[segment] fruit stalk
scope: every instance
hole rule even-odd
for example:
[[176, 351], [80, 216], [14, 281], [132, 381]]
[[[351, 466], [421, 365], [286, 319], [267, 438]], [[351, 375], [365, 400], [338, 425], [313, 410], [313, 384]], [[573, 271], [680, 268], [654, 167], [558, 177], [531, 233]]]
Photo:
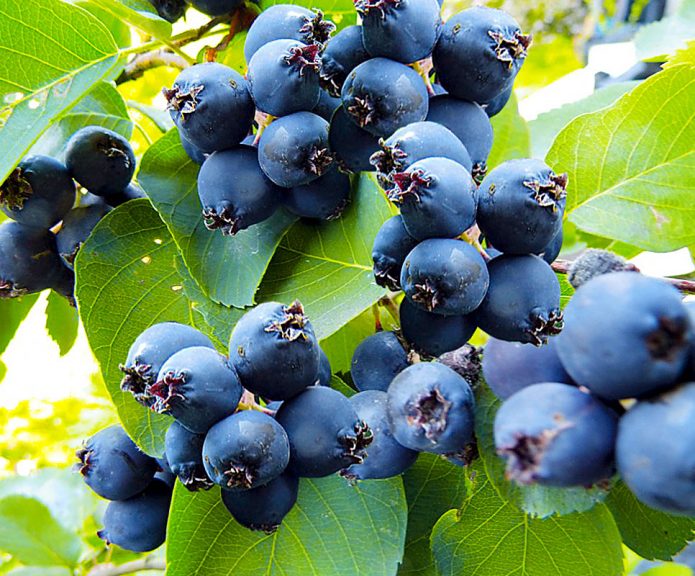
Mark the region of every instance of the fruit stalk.
[[162, 559], [152, 556], [149, 556], [116, 566], [112, 564], [99, 564], [95, 566], [88, 572], [87, 576], [121, 576], [129, 574], [134, 574], [141, 571], [148, 570], [153, 570], [162, 571], [166, 570], [166, 562]]

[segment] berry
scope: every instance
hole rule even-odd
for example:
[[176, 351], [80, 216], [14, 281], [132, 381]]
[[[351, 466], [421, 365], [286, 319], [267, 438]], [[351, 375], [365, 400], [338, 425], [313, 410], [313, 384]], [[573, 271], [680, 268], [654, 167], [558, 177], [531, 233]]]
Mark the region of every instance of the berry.
[[60, 230], [56, 237], [56, 244], [58, 253], [67, 267], [72, 269], [76, 256], [82, 245], [88, 238], [94, 228], [111, 209], [105, 202], [100, 202], [84, 206], [80, 206], [72, 209], [65, 216]]
[[319, 53], [320, 47], [315, 44], [306, 45], [296, 40], [280, 39], [264, 45], [254, 54], [249, 63], [247, 75], [252, 95], [258, 109], [273, 116], [285, 116], [296, 112], [313, 110], [318, 103], [320, 96], [319, 77], [318, 73], [320, 66]]
[[285, 517], [293, 508], [298, 496], [299, 478], [288, 473], [284, 473], [267, 484], [250, 490], [242, 491], [234, 491], [222, 490], [222, 501], [230, 513], [239, 524], [251, 530], [260, 531], [270, 534], [277, 530]]
[[213, 345], [209, 338], [197, 330], [189, 326], [172, 322], [165, 322], [152, 325], [139, 335], [130, 347], [125, 364], [119, 366], [124, 375], [121, 384], [121, 390], [131, 392], [137, 401], [148, 407], [155, 401], [146, 392], [147, 387], [156, 381], [158, 373], [165, 362], [176, 353], [186, 348], [203, 346], [213, 349]]
[[530, 36], [522, 34], [518, 24], [512, 17], [503, 11], [484, 7], [475, 7], [463, 11], [450, 18], [443, 27], [440, 38], [433, 52], [433, 61], [438, 80], [445, 89], [455, 97], [484, 104], [489, 102], [511, 87], [518, 72], [525, 59], [531, 40]]
[[230, 13], [245, 4], [243, 0], [188, 0], [192, 5], [195, 8], [199, 11], [210, 16], [219, 16]]
[[527, 387], [516, 393], [503, 403], [496, 416], [494, 426], [494, 435], [497, 451], [507, 462], [506, 471], [508, 477], [521, 484], [538, 484], [557, 487], [588, 486], [611, 477], [614, 471], [614, 449], [618, 420], [617, 414], [591, 395], [572, 386], [559, 383], [539, 383]]
[[151, 409], [159, 413], [172, 415], [179, 423], [190, 431], [199, 434], [204, 434], [215, 424], [235, 411], [241, 398], [242, 390], [238, 377], [226, 358], [211, 348], [197, 346], [184, 349], [174, 354], [164, 363], [154, 384], [149, 385], [146, 392], [155, 399]]
[[179, 132], [179, 136], [181, 144], [188, 157], [195, 163], [199, 165], [203, 164], [208, 155], [201, 150], [187, 139], [183, 134], [183, 132]]
[[401, 274], [401, 285], [409, 301], [422, 310], [444, 315], [462, 315], [470, 313], [479, 306], [486, 294], [490, 281], [486, 265], [479, 253], [471, 246], [463, 241], [447, 239], [429, 239], [418, 244], [409, 254], [404, 263]]
[[476, 184], [468, 171], [461, 165], [447, 158], [427, 158], [413, 164], [405, 171], [392, 174], [394, 185], [387, 193], [390, 200], [399, 205], [404, 225], [409, 234], [417, 240], [425, 240], [429, 238], [452, 238], [460, 235], [475, 224], [476, 212]]
[[184, 16], [187, 7], [186, 0], [149, 0], [150, 4], [155, 8], [160, 17], [172, 23], [177, 21]]
[[557, 351], [555, 339], [551, 338], [546, 345], [540, 347], [516, 342], [508, 342], [494, 338], [490, 338], [484, 348], [482, 363], [483, 374], [486, 382], [493, 392], [501, 399], [505, 399], [522, 389], [534, 384], [550, 382], [573, 384], [571, 379], [561, 364]]
[[365, 48], [374, 57], [384, 57], [408, 64], [428, 57], [432, 52], [441, 30], [440, 6], [436, 0], [356, 0], [355, 6], [362, 19], [362, 35]]
[[307, 184], [286, 190], [283, 196], [283, 204], [291, 212], [301, 217], [323, 220], [334, 220], [340, 217], [350, 201], [351, 186], [349, 177], [339, 171], [336, 167], [331, 167], [329, 171], [317, 179]]
[[75, 180], [85, 188], [94, 194], [102, 196], [121, 193], [129, 184], [135, 171], [136, 161], [133, 151], [128, 141], [119, 134], [105, 128], [94, 126], [90, 126], [81, 129], [72, 135], [68, 142], [65, 155], [67, 168]]
[[54, 235], [50, 231], [38, 228], [29, 227], [12, 221], [8, 221], [0, 224], [0, 298], [13, 298], [41, 291], [50, 287], [62, 277], [64, 267], [57, 253]]
[[260, 412], [248, 410], [231, 415], [212, 427], [205, 438], [202, 455], [206, 472], [215, 483], [227, 490], [249, 490], [266, 484], [279, 476], [286, 468], [290, 457], [288, 437], [281, 425], [272, 417]]
[[329, 40], [322, 55], [322, 66], [320, 74], [321, 83], [330, 94], [339, 96], [347, 75], [356, 67], [371, 58], [363, 43], [361, 26], [353, 25], [343, 29]]
[[115, 208], [128, 201], [136, 199], [147, 198], [147, 196], [144, 191], [135, 183], [131, 182], [123, 191], [117, 194], [109, 194], [103, 198], [108, 205]]
[[460, 375], [470, 383], [476, 384], [479, 382], [481, 373], [481, 354], [479, 349], [469, 344], [465, 344], [458, 349], [442, 354], [437, 361], [452, 369]]
[[342, 104], [342, 102], [339, 97], [335, 97], [331, 95], [325, 90], [321, 89], [318, 103], [312, 111], [315, 114], [330, 122], [335, 112]]
[[172, 88], [163, 90], [169, 112], [183, 138], [204, 153], [209, 153], [230, 148], [239, 144], [250, 131], [254, 117], [254, 106], [247, 81], [236, 71], [221, 64], [209, 62], [191, 66], [180, 73], [176, 79]]
[[223, 235], [233, 235], [269, 218], [279, 206], [281, 191], [262, 171], [258, 159], [258, 154], [253, 147], [239, 146], [228, 150], [214, 153], [207, 158], [198, 174], [198, 194], [201, 202], [203, 219], [208, 230], [220, 230]]
[[419, 122], [425, 119], [428, 109], [428, 93], [422, 78], [411, 68], [403, 64], [383, 58], [374, 58], [359, 65], [349, 74], [340, 93], [344, 108], [354, 123], [376, 136], [386, 138], [398, 129], [414, 122]]
[[695, 516], [695, 478], [692, 446], [695, 441], [695, 383], [690, 382], [656, 397], [636, 403], [622, 418], [619, 425], [616, 449], [617, 468], [623, 479], [639, 500], [652, 507], [666, 512], [688, 516]]
[[332, 370], [330, 362], [328, 357], [322, 349], [320, 349], [320, 355], [319, 368], [317, 376], [316, 384], [323, 386], [329, 386], [332, 378]]
[[328, 387], [310, 387], [297, 396], [284, 402], [276, 414], [276, 419], [286, 431], [290, 442], [290, 461], [287, 471], [301, 477], [322, 477], [330, 475], [353, 464], [361, 464], [366, 456], [366, 449], [372, 441], [372, 434], [369, 428], [358, 416], [350, 401], [340, 393]]
[[400, 276], [404, 261], [409, 253], [419, 244], [407, 231], [400, 215], [396, 215], [385, 221], [376, 236], [372, 250], [373, 269], [376, 283], [393, 291], [400, 290]]
[[370, 163], [370, 158], [379, 148], [378, 139], [370, 133], [357, 126], [350, 118], [342, 106], [335, 111], [329, 129], [329, 144], [338, 164], [343, 171], [356, 173], [364, 171], [373, 171], [374, 167]]
[[167, 462], [171, 472], [176, 475], [187, 489], [193, 491], [212, 488], [213, 484], [205, 472], [202, 457], [203, 444], [205, 439], [205, 435], [192, 433], [174, 420], [167, 431], [165, 439], [165, 449]]
[[430, 100], [427, 121], [437, 123], [451, 131], [465, 147], [469, 154], [472, 162], [472, 168], [469, 168], [477, 182], [481, 182], [487, 171], [486, 163], [493, 144], [493, 130], [489, 118], [483, 109], [477, 103], [460, 100], [448, 95], [439, 95]]
[[536, 255], [514, 256], [501, 255], [488, 262], [489, 280], [489, 289], [479, 308], [475, 312], [475, 319], [479, 327], [493, 337], [498, 339], [515, 342], [530, 343], [539, 346], [547, 342], [548, 337], [560, 333], [563, 326], [560, 304], [560, 286], [556, 275], [547, 263]]
[[387, 395], [385, 391], [369, 390], [357, 394], [351, 397], [350, 401], [357, 413], [358, 417], [368, 425], [373, 434], [373, 440], [368, 449], [368, 455], [362, 464], [355, 464], [341, 471], [341, 475], [350, 480], [383, 479], [399, 475], [407, 470], [417, 459], [418, 453], [399, 444], [394, 438], [390, 430], [387, 415]]
[[470, 339], [476, 329], [476, 324], [470, 315], [446, 316], [425, 311], [414, 305], [406, 298], [400, 304], [400, 316], [401, 330], [405, 339], [414, 349], [423, 354], [431, 356], [438, 356], [461, 347]]
[[585, 284], [577, 291], [565, 309], [566, 332], [558, 339], [558, 353], [565, 368], [575, 382], [586, 387], [598, 396], [613, 400], [652, 395], [673, 386], [683, 372], [688, 360], [689, 346], [689, 318], [678, 291], [666, 282], [631, 272], [617, 272], [596, 277]]
[[76, 453], [79, 463], [74, 466], [82, 475], [86, 484], [98, 495], [109, 500], [124, 500], [130, 498], [143, 491], [151, 482], [158, 467], [157, 461], [141, 451], [120, 426], [110, 426], [97, 433], [85, 442]]
[[0, 208], [7, 216], [24, 225], [47, 229], [58, 223], [72, 207], [75, 201], [75, 185], [66, 167], [60, 162], [49, 157], [37, 155], [24, 158], [0, 187]]
[[690, 359], [688, 371], [686, 372], [686, 376], [692, 379], [695, 379], [695, 301], [692, 300], [684, 303], [687, 311], [689, 315], [691, 328], [690, 335]]
[[373, 334], [362, 341], [354, 351], [351, 363], [351, 375], [354, 383], [359, 391], [372, 390], [386, 391], [394, 377], [409, 366], [408, 354], [397, 336], [394, 332], [385, 331]]
[[168, 517], [172, 491], [170, 486], [162, 480], [154, 479], [144, 491], [126, 500], [110, 502], [106, 509], [103, 520], [104, 528], [98, 532], [98, 536], [108, 544], [115, 544], [123, 549], [135, 552], [147, 552], [156, 549], [165, 542]]
[[372, 155], [370, 161], [377, 171], [383, 186], [387, 188], [394, 184], [390, 177], [394, 172], [402, 172], [420, 160], [435, 157], [447, 158], [456, 162], [470, 172], [472, 165], [471, 159], [465, 147], [455, 135], [445, 127], [433, 122], [416, 122], [398, 130], [386, 140], [380, 142], [381, 150]]
[[285, 400], [295, 396], [316, 382], [320, 363], [320, 348], [312, 326], [305, 314], [301, 304], [297, 301], [289, 306], [273, 302], [261, 304], [243, 316], [237, 323], [232, 333], [229, 348], [230, 360], [237, 372], [244, 388], [265, 398], [273, 400]]
[[300, 6], [284, 4], [270, 6], [259, 15], [248, 30], [243, 51], [248, 64], [259, 49], [273, 41], [284, 39], [290, 39], [299, 41], [305, 44], [315, 44], [322, 45], [326, 43], [335, 29], [335, 25], [326, 19], [320, 10], [312, 11]]
[[413, 450], [463, 457], [469, 444], [473, 441], [474, 423], [474, 396], [468, 382], [454, 371], [440, 363], [417, 363], [402, 372], [393, 380], [387, 394], [387, 411], [390, 429], [398, 443]]
[[76, 307], [76, 304], [74, 296], [75, 280], [75, 276], [73, 270], [65, 266], [61, 266], [56, 276], [51, 283], [50, 288], [60, 295], [64, 296], [69, 302], [71, 306]]
[[532, 159], [506, 161], [489, 173], [480, 186], [478, 197], [478, 225], [488, 241], [498, 250], [504, 253], [517, 254], [542, 253], [553, 240], [561, 228], [565, 205], [567, 178], [566, 174], [556, 175], [543, 161]]
[[333, 160], [328, 143], [329, 123], [319, 116], [310, 112], [298, 112], [276, 120], [265, 129], [260, 139], [258, 149], [258, 158], [261, 168], [268, 178], [280, 187], [289, 188], [305, 185], [326, 173], [332, 165]]
[[595, 277], [613, 272], [630, 271], [637, 271], [637, 268], [622, 257], [606, 250], [588, 249], [577, 258], [571, 265], [568, 274], [568, 280], [572, 286], [576, 289], [585, 284], [590, 280]]
[[505, 107], [509, 101], [514, 91], [511, 84], [507, 89], [487, 103], [484, 108], [487, 115], [490, 119], [500, 113]]
[[563, 232], [562, 226], [551, 242], [546, 247], [541, 254], [541, 258], [549, 264], [551, 264], [556, 260], [560, 253], [562, 248], [563, 240]]

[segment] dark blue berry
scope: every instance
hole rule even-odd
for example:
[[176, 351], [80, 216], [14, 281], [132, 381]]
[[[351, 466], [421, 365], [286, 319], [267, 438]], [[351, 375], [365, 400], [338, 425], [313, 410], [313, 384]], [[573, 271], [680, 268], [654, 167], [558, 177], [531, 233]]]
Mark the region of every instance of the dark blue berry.
[[475, 7], [463, 11], [449, 19], [442, 29], [441, 35], [433, 53], [433, 62], [437, 75], [437, 79], [448, 92], [455, 97], [484, 104], [491, 101], [509, 88], [512, 84], [526, 56], [527, 50], [531, 42], [531, 37], [521, 33], [519, 26], [512, 17], [503, 11], [484, 7]]
[[353, 464], [362, 463], [366, 455], [365, 450], [372, 441], [372, 434], [369, 428], [358, 416], [350, 401], [340, 393], [328, 387], [310, 387], [297, 396], [284, 402], [276, 414], [276, 419], [286, 431], [290, 442], [290, 461], [287, 471], [301, 477], [322, 477], [330, 475]]
[[510, 254], [538, 254], [543, 252], [551, 243], [561, 228], [566, 199], [567, 174], [556, 175], [542, 160], [528, 159], [506, 161], [489, 173], [480, 186], [478, 197], [478, 210], [477, 217], [478, 225], [488, 241], [499, 251]]
[[335, 111], [329, 129], [329, 145], [342, 171], [351, 172], [373, 171], [374, 167], [370, 164], [370, 158], [379, 148], [378, 139], [374, 135], [359, 127], [351, 120], [342, 106]]
[[60, 162], [49, 157], [37, 155], [24, 158], [0, 187], [0, 208], [7, 216], [24, 225], [47, 229], [58, 223], [72, 207], [75, 201], [75, 185], [66, 167]]
[[163, 364], [155, 383], [148, 386], [145, 393], [155, 398], [151, 409], [159, 413], [171, 415], [183, 426], [193, 433], [204, 434], [215, 424], [233, 413], [236, 409], [242, 394], [242, 389], [235, 371], [229, 364], [226, 358], [210, 347], [190, 347], [175, 353]]
[[695, 382], [690, 382], [654, 398], [639, 402], [624, 415], [620, 421], [616, 449], [617, 467], [622, 478], [638, 499], [651, 507], [670, 513], [687, 516], [695, 516], [695, 484], [693, 448], [695, 441]]
[[265, 129], [261, 136], [258, 147], [258, 158], [261, 168], [268, 178], [280, 187], [289, 188], [305, 185], [326, 173], [332, 165], [333, 159], [328, 142], [329, 123], [319, 116], [310, 112], [297, 112], [276, 120]]
[[375, 58], [358, 65], [348, 76], [340, 93], [344, 108], [354, 123], [376, 136], [386, 138], [398, 129], [412, 123], [424, 120], [427, 114], [429, 97], [423, 79], [411, 68], [398, 62], [383, 58]]
[[270, 302], [261, 304], [243, 316], [236, 325], [231, 336], [229, 348], [230, 360], [237, 372], [244, 388], [265, 398], [273, 400], [285, 400], [298, 394], [316, 382], [320, 363], [320, 348], [312, 326], [305, 314], [301, 304], [296, 302], [289, 306], [278, 303]]
[[335, 29], [335, 25], [324, 17], [320, 10], [312, 11], [301, 6], [286, 4], [281, 4], [268, 7], [256, 19], [248, 31], [244, 47], [244, 54], [248, 64], [259, 49], [273, 41], [284, 39], [290, 39], [299, 41], [305, 44], [315, 44], [322, 45], [327, 42], [331, 34]]
[[540, 255], [548, 264], [552, 264], [556, 260], [560, 253], [562, 248], [563, 240], [563, 232], [562, 227], [560, 229], [553, 239], [546, 247]]
[[684, 303], [689, 316], [691, 329], [690, 332], [690, 351], [689, 355], [690, 359], [689, 365], [685, 375], [690, 380], [695, 380], [695, 301], [692, 300]]
[[50, 287], [61, 278], [64, 268], [63, 264], [58, 255], [54, 236], [50, 231], [38, 228], [30, 227], [11, 221], [0, 224], [0, 298], [12, 298], [38, 292]]
[[172, 473], [176, 475], [187, 489], [192, 491], [211, 488], [213, 484], [207, 475], [203, 464], [202, 453], [205, 434], [194, 434], [174, 420], [167, 431], [165, 439], [165, 451], [168, 465]]
[[298, 216], [306, 218], [325, 220], [334, 220], [340, 217], [350, 201], [351, 186], [349, 177], [335, 167], [331, 167], [329, 171], [317, 179], [307, 184], [286, 190], [283, 194], [283, 203], [285, 207]]
[[355, 464], [341, 471], [341, 475], [351, 480], [381, 479], [393, 477], [402, 474], [414, 463], [418, 456], [418, 452], [404, 447], [397, 442], [390, 431], [387, 414], [387, 395], [385, 391], [369, 390], [357, 394], [351, 397], [350, 401], [357, 413], [358, 417], [368, 425], [373, 435], [373, 440], [367, 450], [367, 456], [362, 464]]
[[489, 287], [488, 292], [474, 316], [479, 327], [491, 336], [502, 340], [534, 344], [539, 346], [547, 342], [548, 337], [559, 333], [562, 329], [562, 313], [560, 307], [560, 286], [557, 277], [549, 265], [540, 258], [534, 255], [516, 256], [501, 255], [488, 262], [489, 278]]
[[440, 124], [448, 129], [461, 141], [470, 155], [472, 166], [470, 170], [477, 182], [481, 182], [487, 171], [487, 160], [493, 145], [493, 130], [489, 118], [483, 109], [476, 103], [460, 100], [448, 95], [441, 95], [430, 99], [427, 121]]
[[391, 432], [398, 443], [413, 450], [458, 456], [462, 456], [473, 439], [474, 425], [474, 396], [469, 384], [464, 378], [443, 364], [422, 362], [414, 365], [401, 372], [393, 381], [387, 393], [387, 412]]
[[558, 352], [563, 365], [575, 382], [586, 387], [598, 396], [613, 400], [651, 395], [673, 386], [682, 374], [688, 360], [689, 346], [689, 318], [678, 291], [663, 280], [647, 277], [635, 272], [617, 272], [596, 277], [579, 288], [565, 309], [566, 332], [558, 340]]
[[163, 90], [171, 116], [183, 137], [205, 154], [227, 149], [239, 144], [250, 131], [254, 117], [254, 106], [247, 81], [236, 71], [221, 64], [210, 62], [191, 66], [179, 74], [172, 88]]
[[198, 174], [198, 193], [202, 207], [202, 213], [206, 227], [211, 231], [220, 230], [223, 235], [232, 235], [253, 225], [264, 221], [274, 214], [280, 204], [281, 190], [265, 175], [260, 166], [256, 149], [246, 146], [239, 146], [228, 150], [214, 153], [207, 158]]
[[144, 491], [126, 500], [110, 502], [106, 509], [103, 520], [104, 528], [98, 532], [98, 536], [109, 544], [114, 544], [126, 550], [134, 552], [146, 552], [154, 550], [163, 544], [166, 538], [166, 532], [172, 489], [165, 481], [154, 479]]
[[318, 103], [320, 97], [319, 76], [320, 61], [319, 56], [319, 46], [315, 44], [307, 45], [296, 40], [282, 39], [263, 45], [250, 60], [247, 74], [253, 98], [258, 109], [274, 116], [285, 116], [296, 112], [313, 110]]
[[617, 414], [593, 396], [573, 386], [559, 383], [538, 383], [525, 388], [513, 395], [503, 403], [495, 418], [494, 434], [497, 451], [506, 461], [507, 477], [521, 484], [538, 484], [557, 487], [588, 486], [611, 477], [614, 472], [614, 450], [618, 420]]
[[149, 0], [150, 4], [155, 8], [160, 17], [172, 23], [177, 21], [184, 16], [187, 6], [186, 0]]
[[476, 324], [470, 315], [452, 316], [445, 316], [428, 312], [412, 304], [408, 299], [404, 298], [400, 306], [400, 321], [402, 334], [406, 341], [417, 351], [428, 356], [439, 356], [447, 352], [455, 350], [466, 344], [476, 330]]
[[382, 225], [374, 241], [372, 251], [373, 269], [376, 283], [393, 291], [400, 290], [400, 276], [404, 261], [409, 253], [417, 246], [418, 242], [407, 232], [401, 216], [397, 215], [390, 218]]
[[120, 426], [110, 426], [97, 433], [85, 442], [76, 454], [79, 462], [75, 467], [82, 475], [86, 484], [98, 495], [109, 500], [125, 500], [145, 490], [152, 480], [158, 468], [157, 461], [141, 451]]
[[108, 205], [115, 208], [128, 201], [143, 198], [147, 198], [147, 196], [143, 189], [132, 181], [126, 188], [119, 193], [115, 194], [109, 194], [104, 196], [103, 199]]
[[277, 530], [285, 517], [292, 509], [297, 500], [299, 485], [299, 478], [288, 473], [284, 473], [267, 484], [250, 490], [242, 491], [234, 491], [222, 490], [222, 501], [230, 513], [239, 524], [251, 530], [264, 532], [270, 534]]
[[359, 391], [372, 390], [386, 391], [394, 377], [409, 366], [408, 355], [397, 335], [393, 332], [385, 331], [371, 335], [361, 342], [354, 352], [351, 363], [351, 375], [354, 382]]
[[283, 428], [274, 418], [261, 412], [249, 410], [234, 414], [217, 423], [206, 435], [202, 454], [206, 472], [212, 480], [226, 490], [247, 490], [263, 486], [279, 476], [286, 469], [290, 456], [288, 437]]
[[56, 237], [57, 250], [65, 265], [72, 269], [77, 254], [82, 245], [87, 239], [94, 228], [112, 208], [104, 202], [100, 202], [84, 206], [80, 206], [72, 209], [65, 216], [60, 230]]
[[326, 90], [321, 89], [318, 103], [312, 111], [315, 114], [330, 122], [335, 112], [342, 104], [342, 102], [339, 97], [335, 97], [329, 94]]
[[476, 215], [476, 185], [470, 173], [461, 165], [447, 158], [435, 157], [418, 161], [404, 171], [391, 174], [395, 186], [386, 192], [390, 200], [399, 206], [404, 225], [411, 236], [419, 241], [431, 238], [453, 238], [459, 236], [475, 223]]
[[183, 134], [183, 132], [179, 132], [180, 141], [184, 150], [189, 158], [195, 163], [199, 165], [203, 164], [208, 155], [188, 140]]
[[329, 386], [332, 378], [332, 369], [329, 358], [324, 351], [320, 348], [320, 353], [319, 370], [317, 376], [317, 384], [321, 386]]
[[322, 65], [320, 75], [322, 85], [333, 95], [339, 96], [346, 77], [355, 67], [371, 58], [363, 45], [362, 32], [361, 26], [353, 25], [343, 29], [329, 40], [322, 55]]
[[362, 19], [362, 30], [364, 45], [372, 57], [384, 57], [408, 64], [428, 57], [432, 52], [441, 30], [440, 6], [436, 0], [356, 0], [355, 6]]
[[514, 91], [512, 84], [503, 92], [487, 103], [484, 108], [486, 114], [490, 119], [500, 113], [505, 107], [509, 101]]
[[194, 8], [210, 16], [219, 16], [230, 13], [240, 7], [244, 4], [244, 0], [188, 0]]
[[205, 346], [211, 348], [215, 348], [209, 338], [197, 330], [189, 326], [173, 322], [164, 322], [151, 326], [139, 335], [130, 347], [126, 361], [119, 366], [124, 375], [121, 384], [121, 389], [132, 393], [136, 400], [146, 406], [151, 406], [154, 401], [146, 392], [147, 386], [155, 382], [162, 366], [170, 357], [184, 348]]
[[470, 313], [480, 305], [488, 289], [489, 281], [488, 271], [484, 261], [478, 252], [470, 245], [460, 240], [442, 239], [429, 239], [417, 245], [406, 258], [401, 273], [401, 285], [408, 299], [416, 306], [425, 311], [446, 315], [462, 315]]
[[486, 382], [493, 392], [501, 399], [505, 399], [522, 389], [534, 384], [550, 382], [573, 384], [572, 380], [563, 367], [558, 356], [555, 338], [549, 339], [547, 344], [540, 347], [516, 342], [511, 342], [490, 338], [484, 348], [482, 363], [483, 374]]

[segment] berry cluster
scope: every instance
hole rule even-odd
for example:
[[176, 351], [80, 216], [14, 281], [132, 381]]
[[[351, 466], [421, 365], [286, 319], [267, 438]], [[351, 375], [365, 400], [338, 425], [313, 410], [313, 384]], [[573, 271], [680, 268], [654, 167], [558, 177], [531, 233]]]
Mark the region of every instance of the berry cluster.
[[[105, 128], [90, 126], [77, 131], [69, 140], [65, 154], [65, 164], [48, 156], [36, 155], [25, 157], [0, 187], [0, 208], [11, 220], [0, 225], [0, 298], [11, 298], [38, 292], [50, 288], [72, 300], [74, 289], [73, 263], [80, 247], [103, 216], [113, 208], [130, 199], [144, 197], [142, 190], [131, 182], [136, 165], [135, 157], [128, 141], [118, 134]], [[77, 194], [74, 180], [87, 191]]]

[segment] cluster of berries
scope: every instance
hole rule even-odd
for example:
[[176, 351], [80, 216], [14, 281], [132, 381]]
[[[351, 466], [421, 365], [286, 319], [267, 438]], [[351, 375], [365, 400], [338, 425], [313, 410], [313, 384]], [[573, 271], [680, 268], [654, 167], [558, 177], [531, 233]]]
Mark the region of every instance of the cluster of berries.
[[[149, 0], [150, 4], [155, 8], [159, 16], [172, 23], [176, 22], [183, 17], [189, 4], [197, 10], [210, 16], [220, 16], [233, 13], [244, 6], [246, 0]], [[257, 4], [259, 0], [252, 0]]]
[[[73, 263], [80, 247], [103, 216], [115, 207], [130, 199], [144, 197], [143, 191], [131, 182], [136, 165], [135, 157], [128, 141], [115, 132], [97, 126], [85, 127], [74, 134], [68, 142], [65, 154], [65, 164], [48, 156], [34, 155], [25, 157], [0, 187], [0, 208], [11, 220], [0, 225], [0, 298], [11, 298], [38, 292], [50, 288], [72, 300], [74, 289]], [[86, 193], [76, 193], [75, 181], [84, 188]]]

